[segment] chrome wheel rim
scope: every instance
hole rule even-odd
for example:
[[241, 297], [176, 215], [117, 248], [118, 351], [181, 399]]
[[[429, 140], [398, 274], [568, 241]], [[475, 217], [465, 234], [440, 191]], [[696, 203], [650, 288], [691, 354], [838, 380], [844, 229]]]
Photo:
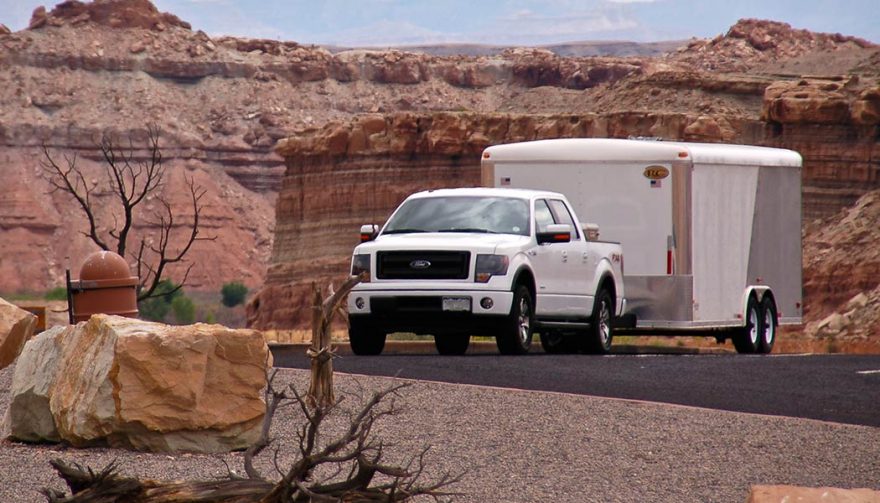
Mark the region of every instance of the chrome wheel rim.
[[519, 329], [520, 343], [524, 346], [528, 343], [530, 332], [530, 307], [527, 299], [524, 297], [520, 299], [519, 306]]
[[600, 304], [599, 321], [599, 332], [603, 346], [607, 346], [611, 336], [610, 317], [610, 311], [607, 302], [603, 299]]
[[756, 344], [758, 340], [758, 315], [757, 311], [754, 307], [750, 309], [749, 316], [750, 329], [749, 334], [750, 340], [752, 344]]
[[765, 309], [763, 339], [764, 343], [768, 346], [773, 343], [775, 336], [775, 321], [772, 310], [768, 309], [766, 311]]

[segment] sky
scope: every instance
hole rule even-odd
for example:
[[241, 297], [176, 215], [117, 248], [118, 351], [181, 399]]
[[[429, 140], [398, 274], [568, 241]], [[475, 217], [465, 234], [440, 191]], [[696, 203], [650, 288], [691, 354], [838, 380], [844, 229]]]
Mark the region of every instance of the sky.
[[[786, 22], [797, 28], [856, 36], [880, 43], [880, 0], [461, 0], [152, 0], [161, 11], [172, 13], [212, 36], [225, 35], [285, 40], [308, 44], [351, 46], [389, 46], [450, 43], [472, 43], [506, 45], [539, 45], [578, 41], [622, 40], [644, 42], [713, 37], [723, 33], [740, 18], [757, 18]], [[35, 7], [41, 5], [50, 8], [58, 2], [47, 3], [36, 0], [0, 0], [0, 22], [15, 31], [25, 28]]]

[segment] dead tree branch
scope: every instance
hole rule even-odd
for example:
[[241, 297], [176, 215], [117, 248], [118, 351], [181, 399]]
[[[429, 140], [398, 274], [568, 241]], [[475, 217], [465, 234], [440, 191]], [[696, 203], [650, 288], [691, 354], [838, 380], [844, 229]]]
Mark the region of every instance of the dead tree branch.
[[311, 359], [311, 381], [308, 397], [310, 407], [326, 407], [335, 402], [333, 387], [333, 373], [332, 360], [334, 356], [332, 346], [331, 335], [331, 325], [334, 317], [346, 296], [357, 284], [363, 280], [363, 276], [351, 276], [335, 293], [331, 284], [329, 288], [330, 294], [325, 300], [320, 288], [313, 283], [313, 293], [312, 342], [307, 354]]
[[[228, 480], [167, 482], [140, 480], [119, 475], [113, 463], [99, 472], [55, 460], [51, 463], [71, 489], [71, 497], [49, 488], [43, 491], [50, 503], [108, 502], [145, 503], [168, 503], [186, 501], [253, 503], [325, 502], [403, 502], [421, 496], [437, 501], [455, 494], [447, 490], [464, 475], [444, 473], [434, 480], [427, 480], [426, 447], [402, 465], [384, 463], [386, 445], [370, 437], [376, 423], [399, 412], [394, 400], [410, 383], [398, 384], [372, 394], [360, 407], [349, 412], [348, 421], [327, 440], [320, 440], [328, 434], [322, 430], [331, 416], [342, 413], [339, 401], [327, 407], [311, 407], [307, 397], [288, 384], [282, 392], [273, 388], [274, 374], [266, 391], [269, 402], [260, 440], [246, 452], [245, 469], [248, 479], [231, 473]], [[260, 474], [253, 459], [274, 442], [269, 434], [276, 411], [286, 404], [297, 405], [306, 419], [298, 434], [299, 457], [284, 472], [280, 480], [272, 481]]]
[[[138, 301], [160, 295], [169, 295], [175, 292], [156, 293], [157, 287], [167, 274], [168, 267], [185, 261], [185, 257], [196, 241], [216, 239], [200, 236], [200, 219], [206, 190], [196, 184], [193, 178], [185, 178], [190, 197], [193, 221], [185, 225], [175, 222], [175, 210], [161, 195], [166, 185], [166, 169], [160, 145], [160, 130], [152, 125], [147, 128], [145, 155], [141, 155], [131, 134], [125, 146], [112, 134], [104, 134], [96, 146], [103, 158], [103, 176], [100, 180], [88, 179], [83, 167], [77, 164], [77, 156], [63, 156], [63, 162], [58, 162], [46, 146], [42, 147], [43, 158], [40, 163], [53, 192], [65, 193], [75, 200], [88, 224], [88, 230], [82, 233], [103, 250], [112, 250], [133, 263], [140, 281]], [[138, 218], [145, 218], [137, 207], [155, 197], [161, 209], [153, 214], [153, 220], [145, 219], [142, 224]], [[154, 236], [142, 235], [134, 253], [130, 249], [130, 242], [135, 225], [141, 229], [151, 228], [156, 229]], [[188, 264], [175, 291], [185, 285], [194, 264]], [[100, 194], [110, 194], [112, 205], [100, 198]], [[180, 228], [188, 229], [179, 239], [176, 235]], [[111, 206], [109, 214], [98, 209]]]

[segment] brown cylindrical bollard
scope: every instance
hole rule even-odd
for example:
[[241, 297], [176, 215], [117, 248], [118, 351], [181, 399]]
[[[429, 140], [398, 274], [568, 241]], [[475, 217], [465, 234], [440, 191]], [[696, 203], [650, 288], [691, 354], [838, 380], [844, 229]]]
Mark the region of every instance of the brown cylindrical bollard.
[[100, 313], [131, 317], [138, 317], [137, 298], [138, 277], [131, 275], [128, 265], [120, 255], [109, 251], [99, 251], [88, 256], [81, 267], [79, 280], [70, 281], [68, 289], [71, 300], [71, 310], [74, 323], [88, 320], [92, 314]]

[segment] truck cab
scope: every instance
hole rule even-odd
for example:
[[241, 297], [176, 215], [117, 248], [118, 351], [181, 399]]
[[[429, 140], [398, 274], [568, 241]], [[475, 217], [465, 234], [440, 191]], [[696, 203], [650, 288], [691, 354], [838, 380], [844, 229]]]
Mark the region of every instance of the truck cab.
[[624, 312], [625, 301], [622, 277], [623, 253], [619, 244], [590, 240], [567, 198], [558, 192], [499, 188], [469, 188], [426, 191], [410, 195], [394, 212], [381, 230], [370, 224], [361, 228], [361, 243], [352, 254], [352, 274], [366, 273], [367, 278], [350, 293], [348, 302], [351, 348], [357, 354], [381, 354], [387, 333], [404, 332], [433, 336], [437, 349], [442, 354], [463, 354], [467, 349], [471, 335], [494, 336], [501, 354], [521, 354], [529, 351], [535, 333], [540, 333], [545, 350], [554, 352], [583, 350], [604, 353], [611, 347], [611, 320]]

